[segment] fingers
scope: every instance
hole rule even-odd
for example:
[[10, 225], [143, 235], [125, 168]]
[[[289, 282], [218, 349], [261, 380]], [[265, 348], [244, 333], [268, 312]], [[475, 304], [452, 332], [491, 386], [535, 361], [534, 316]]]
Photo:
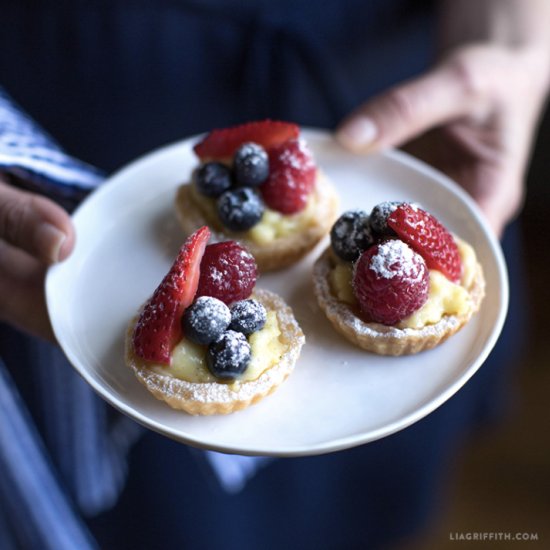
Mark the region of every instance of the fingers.
[[422, 76], [393, 88], [366, 103], [348, 117], [337, 130], [336, 137], [346, 148], [358, 153], [370, 152], [392, 146], [397, 146], [433, 127], [463, 116], [481, 116], [484, 107], [483, 97], [485, 78], [481, 71], [483, 64], [482, 59], [467, 52], [448, 61]]
[[0, 297], [0, 320], [5, 321], [33, 334], [49, 340], [55, 341], [46, 306], [44, 291], [44, 278], [47, 267], [21, 250], [9, 245], [5, 242], [0, 240]]
[[65, 259], [70, 253], [74, 245], [74, 230], [69, 216], [63, 209], [48, 199], [16, 189], [0, 181], [0, 239], [26, 252], [43, 263], [50, 264]]

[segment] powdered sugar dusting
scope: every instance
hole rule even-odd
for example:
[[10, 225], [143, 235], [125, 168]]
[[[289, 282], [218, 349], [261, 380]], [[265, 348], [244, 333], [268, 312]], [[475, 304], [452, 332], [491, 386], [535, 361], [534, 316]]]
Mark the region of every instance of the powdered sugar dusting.
[[285, 167], [300, 171], [307, 170], [315, 167], [312, 156], [304, 140], [299, 138], [296, 142], [298, 146], [296, 150], [289, 148], [283, 150], [280, 155], [280, 159]]
[[376, 254], [372, 256], [369, 267], [373, 271], [381, 278], [387, 279], [391, 279], [395, 277], [413, 282], [418, 281], [422, 278], [425, 269], [418, 269], [423, 264], [425, 264], [424, 260], [407, 245], [403, 242], [399, 240], [394, 239], [385, 242], [378, 246], [378, 250]]

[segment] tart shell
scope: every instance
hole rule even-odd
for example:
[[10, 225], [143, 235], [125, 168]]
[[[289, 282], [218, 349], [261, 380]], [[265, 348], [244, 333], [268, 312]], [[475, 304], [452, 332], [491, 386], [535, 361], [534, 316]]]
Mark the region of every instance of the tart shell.
[[373, 322], [368, 322], [361, 319], [357, 308], [339, 300], [332, 293], [329, 279], [329, 275], [333, 266], [332, 254], [329, 247], [314, 264], [313, 277], [314, 291], [319, 305], [336, 330], [354, 344], [368, 351], [383, 355], [399, 356], [416, 353], [433, 348], [443, 342], [462, 328], [479, 309], [485, 293], [485, 281], [481, 264], [477, 263], [471, 284], [465, 289], [470, 293], [471, 307], [462, 315], [446, 315], [437, 323], [418, 329], [406, 328], [402, 329]]
[[278, 238], [269, 244], [259, 244], [246, 237], [246, 233], [232, 232], [223, 228], [218, 220], [211, 219], [194, 198], [195, 193], [191, 183], [181, 185], [178, 189], [175, 200], [175, 204], [179, 221], [184, 231], [188, 235], [205, 225], [209, 225], [214, 241], [221, 241], [230, 239], [237, 240], [247, 248], [255, 258], [261, 272], [277, 270], [288, 266], [299, 260], [315, 247], [318, 242], [329, 232], [337, 216], [339, 204], [338, 197], [332, 185], [324, 174], [318, 170], [315, 190], [312, 192], [316, 195], [317, 205], [315, 216], [315, 222], [302, 231]]
[[136, 316], [129, 324], [126, 336], [125, 351], [126, 365], [131, 368], [138, 379], [157, 399], [165, 401], [172, 408], [184, 411], [192, 415], [204, 415], [227, 414], [243, 409], [259, 401], [274, 391], [291, 373], [305, 341], [304, 335], [295, 318], [291, 309], [278, 295], [266, 290], [255, 290], [253, 297], [258, 300], [269, 310], [275, 311], [281, 333], [279, 338], [284, 345], [285, 349], [278, 363], [267, 369], [255, 380], [234, 384], [219, 382], [196, 383], [179, 379], [169, 375], [159, 374], [148, 367], [148, 363], [133, 353], [132, 337], [138, 317]]

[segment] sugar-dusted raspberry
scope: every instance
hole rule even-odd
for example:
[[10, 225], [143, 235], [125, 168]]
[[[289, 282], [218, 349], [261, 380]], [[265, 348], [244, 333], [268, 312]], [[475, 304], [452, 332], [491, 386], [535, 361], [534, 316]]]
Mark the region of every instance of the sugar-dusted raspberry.
[[267, 181], [259, 187], [267, 207], [285, 214], [293, 214], [302, 211], [306, 205], [308, 197], [314, 187], [316, 176], [316, 167], [312, 156], [303, 141], [294, 139], [286, 142], [269, 150], [269, 163], [270, 171]]
[[397, 235], [423, 257], [429, 269], [434, 269], [440, 271], [450, 280], [456, 283], [460, 281], [462, 270], [462, 263], [457, 245], [452, 235], [434, 216], [415, 205], [405, 203], [397, 207], [389, 216], [387, 222], [389, 227], [395, 231]]
[[423, 258], [403, 242], [396, 239], [392, 239], [373, 246], [361, 255], [355, 267], [353, 282], [353, 289], [362, 311], [372, 320], [387, 325], [394, 325], [420, 308], [427, 301], [429, 286], [429, 272]]
[[203, 296], [211, 296], [217, 298], [228, 305], [236, 301], [248, 298], [254, 289], [257, 276], [257, 266], [254, 257], [243, 247], [235, 241], [226, 241], [206, 246], [200, 268], [200, 278], [196, 297]]

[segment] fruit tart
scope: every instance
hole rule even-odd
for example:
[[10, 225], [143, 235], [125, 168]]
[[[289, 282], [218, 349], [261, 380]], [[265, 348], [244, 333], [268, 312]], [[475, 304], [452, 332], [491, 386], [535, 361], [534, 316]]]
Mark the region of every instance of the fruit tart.
[[337, 215], [338, 201], [335, 191], [324, 174], [318, 169], [297, 125], [279, 121], [264, 120], [212, 131], [193, 147], [199, 162], [192, 175], [191, 181], [179, 187], [176, 197], [176, 208], [181, 224], [188, 235], [206, 223], [212, 228], [216, 240], [233, 239], [242, 243], [254, 256], [262, 272], [281, 268], [293, 264], [311, 250], [328, 232]]
[[305, 339], [290, 309], [279, 296], [266, 290], [255, 289], [257, 267], [253, 256], [239, 243], [228, 241], [209, 244], [210, 230], [205, 225], [190, 236], [182, 247], [174, 263], [156, 290], [129, 325], [126, 340], [126, 362], [140, 381], [155, 397], [171, 406], [194, 415], [227, 414], [244, 408], [258, 401], [276, 389], [291, 373]]
[[432, 215], [417, 205], [403, 202], [386, 202], [375, 206], [370, 213], [358, 210], [345, 212], [331, 228], [331, 244], [314, 265], [314, 291], [320, 306], [337, 331], [359, 347], [378, 354], [395, 356], [415, 353], [435, 347], [462, 328], [479, 308], [484, 296], [485, 281], [482, 268], [471, 245], [452, 234]]

